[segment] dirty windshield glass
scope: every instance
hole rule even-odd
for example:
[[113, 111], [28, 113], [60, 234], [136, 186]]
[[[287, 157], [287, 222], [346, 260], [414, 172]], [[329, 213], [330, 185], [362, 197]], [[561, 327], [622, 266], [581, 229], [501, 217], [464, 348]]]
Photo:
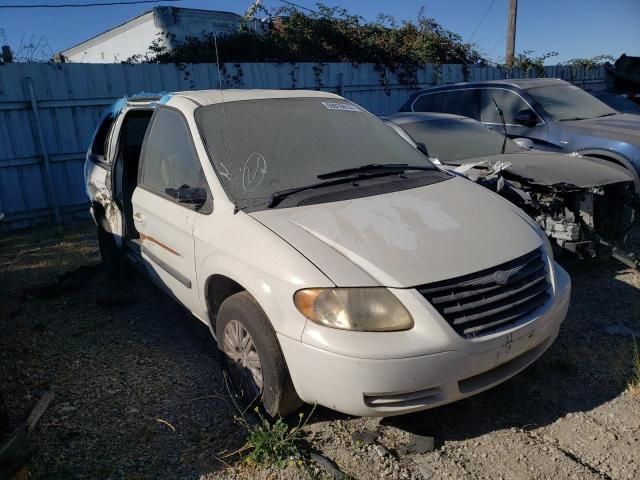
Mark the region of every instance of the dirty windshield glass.
[[239, 207], [254, 206], [266, 201], [272, 193], [320, 182], [318, 175], [368, 164], [406, 163], [412, 165], [433, 166], [424, 156], [380, 121], [359, 107], [342, 99], [326, 98], [279, 98], [228, 102], [224, 105], [216, 104], [198, 109], [196, 117], [212, 161], [229, 194]]
[[575, 120], [589, 119], [618, 113], [609, 107], [604, 103], [578, 87], [570, 85], [551, 86], [536, 87], [527, 90], [527, 93], [532, 96], [544, 110], [556, 121]]
[[[454, 162], [466, 159], [491, 155], [500, 155], [504, 139], [503, 135], [497, 134], [481, 124], [472, 120], [453, 119], [434, 120], [400, 125], [415, 141], [424, 143], [431, 159], [437, 159], [442, 162]], [[518, 153], [524, 150], [507, 138], [505, 153]]]

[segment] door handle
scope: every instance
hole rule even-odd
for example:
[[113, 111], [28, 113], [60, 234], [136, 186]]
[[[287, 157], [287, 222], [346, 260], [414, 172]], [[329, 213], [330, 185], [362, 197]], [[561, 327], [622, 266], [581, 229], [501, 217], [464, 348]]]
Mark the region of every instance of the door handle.
[[134, 222], [144, 225], [146, 224], [146, 220], [144, 215], [142, 213], [138, 212], [134, 214], [133, 217]]

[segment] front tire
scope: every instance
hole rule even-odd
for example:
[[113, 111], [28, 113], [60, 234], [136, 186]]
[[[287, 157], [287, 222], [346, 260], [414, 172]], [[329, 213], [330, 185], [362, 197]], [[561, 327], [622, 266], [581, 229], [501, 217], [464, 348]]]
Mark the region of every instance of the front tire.
[[272, 416], [287, 416], [301, 407], [302, 403], [295, 391], [283, 356], [270, 322], [258, 304], [248, 292], [244, 291], [228, 297], [222, 304], [216, 321], [216, 334], [219, 348], [224, 355], [224, 360], [235, 391], [242, 399], [244, 403], [249, 405], [261, 402], [266, 412]]

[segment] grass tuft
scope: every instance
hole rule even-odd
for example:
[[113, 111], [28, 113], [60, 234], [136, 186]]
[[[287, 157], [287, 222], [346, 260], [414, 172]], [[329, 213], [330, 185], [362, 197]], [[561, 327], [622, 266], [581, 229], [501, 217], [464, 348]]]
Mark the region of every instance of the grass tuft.
[[280, 417], [273, 419], [266, 417], [258, 406], [253, 409], [259, 421], [254, 423], [247, 420], [247, 410], [241, 409], [236, 400], [228, 379], [225, 373], [225, 384], [233, 405], [238, 413], [235, 418], [247, 432], [247, 439], [245, 445], [236, 451], [226, 455], [225, 457], [250, 452], [242, 458], [246, 465], [284, 468], [289, 465], [302, 466], [306, 465], [307, 454], [302, 446], [303, 436], [303, 429], [315, 410], [315, 405], [306, 419], [304, 413], [300, 412], [298, 416], [298, 421], [295, 426], [291, 427]]
[[298, 424], [291, 428], [281, 417], [271, 421], [262, 415], [258, 408], [254, 409], [260, 420], [256, 425], [246, 424], [248, 434], [247, 445], [252, 450], [245, 458], [246, 462], [257, 465], [268, 466], [274, 465], [283, 468], [289, 465], [303, 465], [303, 454], [300, 444], [302, 437], [302, 428], [306, 423], [303, 412], [299, 414]]

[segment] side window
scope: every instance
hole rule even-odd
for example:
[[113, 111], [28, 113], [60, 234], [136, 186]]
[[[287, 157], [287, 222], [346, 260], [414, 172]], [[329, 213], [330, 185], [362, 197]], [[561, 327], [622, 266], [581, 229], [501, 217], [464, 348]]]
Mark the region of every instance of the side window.
[[476, 89], [466, 89], [462, 90], [455, 90], [444, 93], [442, 112], [464, 116], [478, 120], [480, 117], [480, 92]]
[[190, 138], [191, 134], [184, 119], [179, 113], [167, 108], [159, 108], [154, 116], [144, 149], [140, 183], [152, 190], [176, 198], [184, 198], [188, 200], [187, 195], [208, 196], [206, 183], [199, 159], [194, 149]]
[[500, 124], [501, 120], [496, 110], [494, 100], [503, 112], [506, 124], [516, 124], [514, 119], [517, 113], [522, 110], [530, 109], [529, 105], [519, 96], [515, 93], [508, 90], [500, 89], [490, 89], [482, 89], [482, 104], [481, 121], [487, 123]]
[[107, 148], [107, 144], [110, 130], [113, 124], [115, 117], [111, 114], [110, 114], [102, 120], [95, 133], [91, 147], [91, 153], [95, 158], [96, 160], [104, 162], [107, 161], [105, 156]]
[[413, 104], [412, 110], [416, 112], [442, 112], [442, 94], [438, 93], [429, 93], [419, 96]]

